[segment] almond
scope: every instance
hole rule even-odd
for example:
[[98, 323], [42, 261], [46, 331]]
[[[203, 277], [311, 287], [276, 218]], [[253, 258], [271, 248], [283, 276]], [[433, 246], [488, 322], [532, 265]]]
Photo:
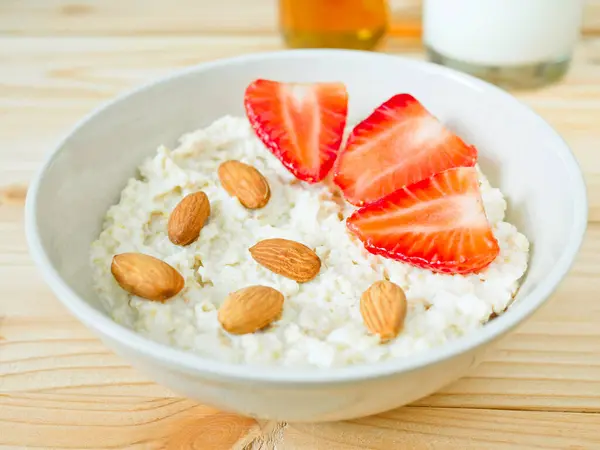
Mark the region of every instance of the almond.
[[407, 310], [407, 303], [404, 291], [397, 285], [389, 281], [386, 280], [373, 283], [362, 295], [360, 301], [360, 311], [366, 326], [371, 333], [379, 335], [382, 342], [395, 338], [399, 333], [403, 326]]
[[210, 214], [210, 203], [208, 198], [204, 192], [200, 191], [188, 195], [181, 200], [173, 210], [170, 216], [168, 224], [168, 235], [171, 242], [177, 245], [185, 246], [190, 244], [198, 238], [201, 230]]
[[257, 169], [250, 165], [235, 160], [231, 160], [223, 163], [219, 166], [218, 175], [223, 188], [232, 196], [236, 197], [242, 205], [249, 209], [258, 209], [264, 207], [268, 202], [270, 198], [270, 188], [266, 179]]
[[249, 249], [251, 255], [255, 261], [273, 272], [299, 282], [306, 282], [311, 280], [319, 273], [321, 265], [320, 259], [316, 253], [308, 247], [295, 241], [285, 239], [275, 238], [273, 239], [267, 239], [259, 242]]
[[229, 295], [218, 311], [218, 319], [224, 329], [228, 332], [234, 334], [244, 334], [251, 333], [264, 328], [280, 316], [283, 307], [284, 297], [278, 290], [264, 286], [251, 286], [239, 290]]
[[147, 255], [139, 253], [123, 253], [113, 257], [111, 267], [111, 271], [118, 284], [125, 290], [130, 293], [143, 298], [155, 301], [164, 301], [178, 294], [184, 288], [184, 279], [173, 267], [157, 258]]

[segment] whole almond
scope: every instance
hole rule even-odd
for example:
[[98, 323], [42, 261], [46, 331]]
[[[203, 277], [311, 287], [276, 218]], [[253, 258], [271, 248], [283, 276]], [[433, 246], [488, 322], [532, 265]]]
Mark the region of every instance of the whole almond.
[[264, 286], [251, 286], [239, 290], [229, 295], [218, 311], [218, 319], [224, 329], [228, 332], [234, 334], [245, 334], [254, 332], [264, 328], [280, 316], [283, 308], [284, 297], [278, 290]]
[[257, 169], [250, 165], [235, 160], [231, 160], [223, 163], [219, 166], [218, 175], [223, 188], [232, 196], [236, 197], [242, 205], [249, 209], [258, 209], [264, 207], [268, 202], [270, 198], [270, 188], [266, 179]]
[[171, 242], [177, 245], [184, 246], [188, 245], [195, 241], [199, 236], [200, 232], [204, 225], [210, 214], [210, 203], [208, 198], [204, 192], [200, 191], [188, 195], [181, 200], [173, 210], [170, 216], [168, 224], [168, 235]]
[[185, 283], [183, 277], [173, 267], [159, 259], [151, 256], [139, 253], [123, 253], [113, 257], [111, 267], [111, 271], [116, 281], [123, 289], [132, 294], [149, 300], [158, 301], [164, 301], [178, 294], [183, 288]]
[[305, 245], [291, 240], [276, 238], [272, 239], [267, 239], [259, 242], [249, 249], [251, 255], [255, 261], [273, 272], [299, 282], [306, 282], [311, 280], [319, 273], [321, 265], [320, 259], [315, 252]]
[[392, 339], [398, 335], [403, 326], [407, 310], [407, 303], [404, 291], [397, 285], [389, 281], [386, 280], [373, 283], [362, 295], [360, 301], [360, 311], [366, 326], [371, 333], [379, 335], [382, 342]]

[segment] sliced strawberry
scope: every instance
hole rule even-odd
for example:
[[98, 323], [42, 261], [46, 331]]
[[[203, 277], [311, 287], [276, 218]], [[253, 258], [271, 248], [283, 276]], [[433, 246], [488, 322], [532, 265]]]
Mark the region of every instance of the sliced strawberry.
[[247, 116], [256, 133], [265, 145], [298, 179], [312, 183], [322, 180], [332, 168], [340, 148], [346, 123], [348, 98], [345, 86], [341, 83], [283, 83], [260, 79], [251, 83], [246, 90], [244, 102]]
[[349, 137], [346, 146], [339, 155], [335, 170], [335, 182], [342, 190], [347, 201], [358, 206], [373, 202], [398, 189], [448, 169], [461, 166], [473, 166], [477, 158], [477, 149], [468, 145], [446, 128], [419, 103], [415, 98], [408, 94], [397, 94], [377, 108], [373, 113], [354, 128]]
[[462, 167], [448, 170], [404, 188], [356, 211], [347, 221], [348, 228], [361, 240], [368, 251], [438, 272], [457, 274], [477, 272], [490, 264], [499, 255], [499, 247], [486, 217], [481, 199], [476, 169], [472, 167]]

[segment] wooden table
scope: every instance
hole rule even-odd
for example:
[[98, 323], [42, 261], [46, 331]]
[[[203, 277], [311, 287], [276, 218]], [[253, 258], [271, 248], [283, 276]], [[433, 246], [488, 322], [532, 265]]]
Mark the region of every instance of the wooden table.
[[[121, 91], [177, 68], [220, 57], [283, 48], [276, 32], [274, 2], [265, 0], [225, 0], [210, 2], [199, 0], [161, 1], [135, 0], [1, 0], [0, 5], [0, 448], [108, 449], [121, 448], [218, 449], [241, 448], [318, 449], [448, 448], [452, 449], [553, 448], [586, 449], [600, 448], [600, 147], [600, 1], [588, 2], [583, 35], [569, 76], [559, 84], [537, 91], [516, 94], [560, 131], [575, 152], [585, 172], [589, 190], [590, 222], [586, 240], [573, 270], [547, 306], [490, 352], [485, 362], [468, 377], [415, 404], [377, 416], [341, 423], [306, 425], [264, 423], [221, 412], [179, 397], [148, 380], [110, 352], [53, 297], [30, 260], [23, 232], [23, 205], [28, 183], [46, 151], [80, 116]], [[400, 0], [393, 35], [382, 50], [422, 59], [417, 6], [413, 0]]]

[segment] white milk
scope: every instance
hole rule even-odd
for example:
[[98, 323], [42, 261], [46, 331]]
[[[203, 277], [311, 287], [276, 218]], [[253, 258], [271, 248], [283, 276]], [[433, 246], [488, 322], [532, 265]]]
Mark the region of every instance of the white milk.
[[471, 64], [499, 66], [512, 66], [564, 60], [568, 59], [579, 36], [579, 31], [582, 18], [583, 0], [424, 0], [424, 41], [431, 48], [443, 56]]

